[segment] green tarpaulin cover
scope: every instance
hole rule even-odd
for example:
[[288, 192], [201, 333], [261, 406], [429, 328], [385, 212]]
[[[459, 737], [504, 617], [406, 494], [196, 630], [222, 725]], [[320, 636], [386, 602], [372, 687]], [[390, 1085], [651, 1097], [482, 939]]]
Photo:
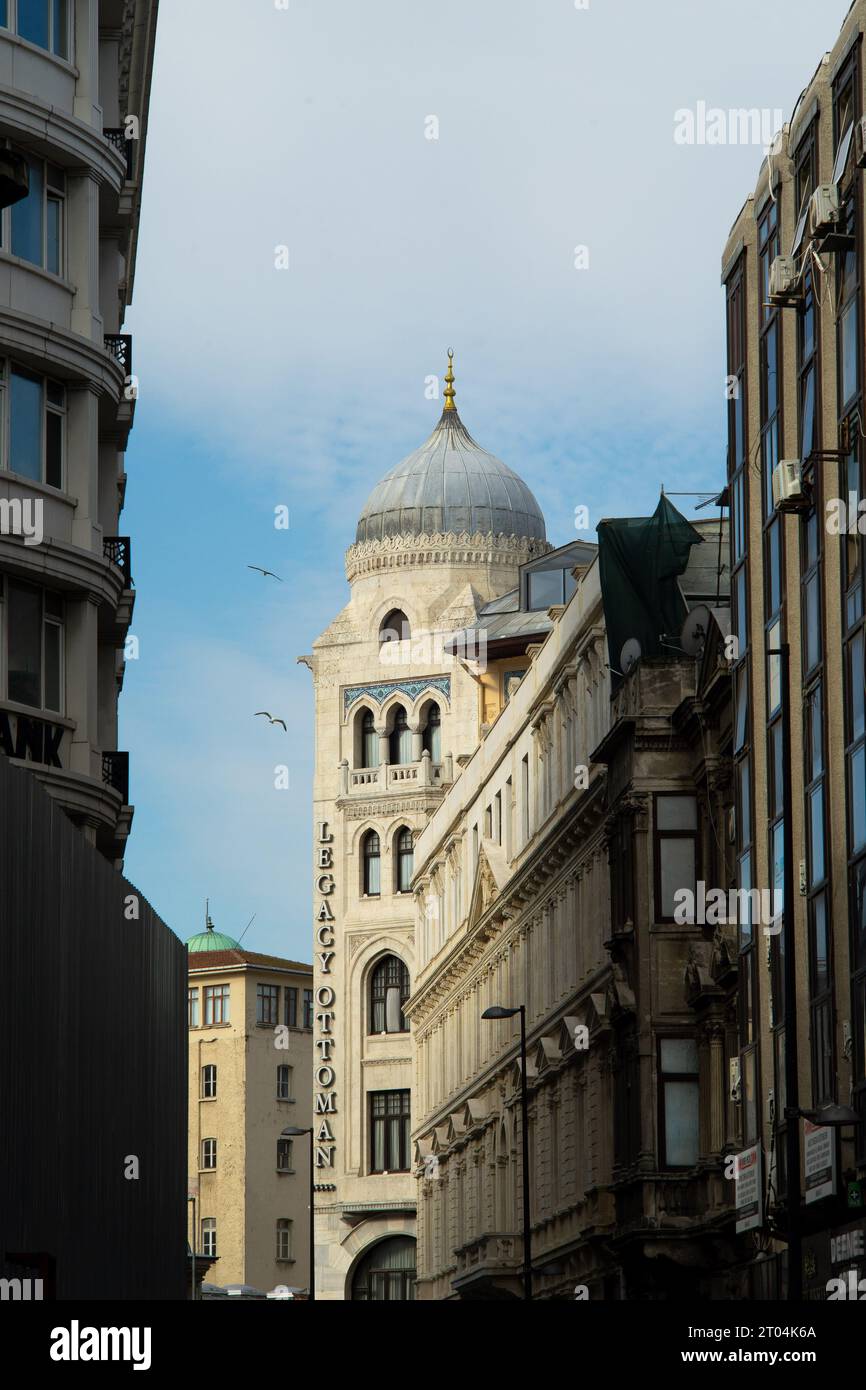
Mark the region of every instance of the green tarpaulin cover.
[[[629, 638], [637, 638], [643, 657], [672, 655], [670, 647], [662, 646], [661, 639], [676, 643], [688, 610], [676, 580], [687, 568], [691, 547], [702, 542], [702, 537], [663, 494], [653, 517], [623, 518], [602, 521], [598, 527], [600, 577], [610, 665], [619, 671], [622, 647]], [[620, 683], [620, 677], [613, 674], [613, 685]]]

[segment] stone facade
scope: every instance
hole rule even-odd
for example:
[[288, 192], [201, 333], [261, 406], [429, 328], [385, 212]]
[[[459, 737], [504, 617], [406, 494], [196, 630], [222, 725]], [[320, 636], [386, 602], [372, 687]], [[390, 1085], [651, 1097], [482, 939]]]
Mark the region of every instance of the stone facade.
[[[247, 1284], [266, 1293], [280, 1285], [302, 1289], [309, 1280], [309, 1137], [292, 1138], [290, 1160], [278, 1160], [277, 1145], [283, 1127], [310, 1127], [312, 1108], [311, 1064], [313, 1031], [304, 1019], [304, 992], [311, 990], [311, 967], [238, 949], [189, 952], [189, 990], [196, 995], [189, 1011], [189, 1125], [188, 1172], [191, 1193], [196, 1195], [196, 1254], [210, 1254], [210, 1222], [214, 1222], [216, 1257], [205, 1278], [218, 1286]], [[224, 1004], [209, 1003], [206, 990], [228, 986], [228, 1020], [223, 1022]], [[279, 1252], [277, 1222], [291, 1222], [286, 1252]], [[264, 1008], [258, 997], [260, 985], [275, 991]], [[216, 1140], [215, 1158], [202, 1152], [205, 1140]], [[289, 1015], [286, 992], [293, 989], [296, 1013]], [[192, 1240], [192, 1206], [190, 1202], [190, 1236]], [[279, 1066], [290, 1070], [278, 1077]]]
[[[415, 1238], [416, 1183], [411, 1171], [407, 1116], [379, 1152], [374, 1107], [403, 1104], [417, 1092], [413, 1040], [405, 1021], [389, 1032], [373, 1010], [376, 969], [408, 970], [409, 988], [415, 989], [418, 943], [406, 845], [418, 836], [478, 743], [479, 690], [474, 652], [464, 661], [444, 653], [444, 638], [455, 630], [473, 628], [482, 604], [516, 587], [519, 564], [549, 548], [539, 537], [484, 534], [431, 534], [411, 530], [353, 544], [345, 557], [350, 601], [302, 660], [314, 674], [316, 761], [314, 789], [315, 1101], [317, 1184], [316, 1231], [317, 1299], [411, 1297], [411, 1279], [367, 1271], [369, 1255], [391, 1237]], [[429, 443], [449, 450], [448, 408]], [[460, 443], [472, 458], [475, 447], [461, 429]], [[379, 850], [372, 868], [364, 851], [373, 845]], [[486, 469], [505, 468], [484, 454]]]

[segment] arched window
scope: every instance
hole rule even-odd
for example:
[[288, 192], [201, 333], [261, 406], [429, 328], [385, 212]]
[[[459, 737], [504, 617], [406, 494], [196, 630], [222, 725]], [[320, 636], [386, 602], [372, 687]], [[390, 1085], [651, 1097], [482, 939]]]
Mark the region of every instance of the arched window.
[[441, 763], [441, 713], [438, 704], [432, 702], [428, 709], [427, 720], [423, 735], [423, 748], [430, 753], [431, 762], [435, 764]]
[[379, 763], [379, 739], [375, 726], [375, 719], [372, 711], [366, 709], [363, 713], [361, 721], [361, 768], [376, 768]]
[[409, 622], [403, 610], [395, 609], [388, 613], [381, 623], [379, 631], [379, 645], [389, 642], [408, 640], [411, 635]]
[[398, 706], [390, 735], [389, 760], [392, 765], [409, 764], [412, 760], [412, 735], [409, 729], [406, 711], [402, 706]]
[[416, 1248], [414, 1239], [407, 1236], [395, 1236], [380, 1242], [360, 1261], [353, 1276], [351, 1297], [353, 1301], [411, 1301], [415, 1300]]
[[379, 835], [373, 831], [369, 831], [364, 838], [363, 847], [363, 891], [366, 896], [379, 896], [381, 889], [381, 856]]
[[405, 964], [395, 955], [387, 955], [376, 965], [371, 978], [370, 1033], [398, 1033], [409, 1031], [403, 1012], [403, 1007], [409, 996], [409, 973]]
[[414, 857], [412, 831], [406, 827], [402, 827], [398, 833], [396, 839], [396, 892], [405, 893], [409, 892], [413, 871], [413, 861]]

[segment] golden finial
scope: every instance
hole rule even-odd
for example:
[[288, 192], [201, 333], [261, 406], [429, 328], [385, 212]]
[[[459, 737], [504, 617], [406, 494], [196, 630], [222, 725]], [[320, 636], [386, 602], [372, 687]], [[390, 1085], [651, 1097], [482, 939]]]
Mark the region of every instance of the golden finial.
[[454, 355], [453, 350], [448, 348], [448, 367], [445, 376], [445, 384], [444, 394], [445, 400], [444, 411], [455, 411], [456, 409], [454, 402], [455, 393], [453, 385], [454, 381], [453, 364], [453, 359]]

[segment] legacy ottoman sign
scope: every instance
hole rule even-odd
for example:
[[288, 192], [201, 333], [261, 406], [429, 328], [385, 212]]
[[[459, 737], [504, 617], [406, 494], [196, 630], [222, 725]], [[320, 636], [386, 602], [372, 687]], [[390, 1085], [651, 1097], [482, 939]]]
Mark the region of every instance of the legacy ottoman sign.
[[[314, 1115], [322, 1117], [315, 1132], [314, 1158], [316, 1168], [333, 1167], [335, 1139], [326, 1115], [336, 1114], [336, 1077], [333, 1054], [334, 1039], [332, 1029], [334, 1018], [335, 991], [329, 984], [316, 988], [315, 996], [317, 1035], [314, 1039], [314, 1047], [318, 1053], [315, 1074], [316, 1091], [314, 1099]], [[317, 845], [315, 853], [316, 887], [319, 903], [315, 918], [316, 928], [317, 957], [323, 975], [331, 974], [331, 963], [335, 957], [334, 916], [330, 901], [335, 890], [333, 837], [328, 828], [328, 822], [322, 820], [317, 827]]]

